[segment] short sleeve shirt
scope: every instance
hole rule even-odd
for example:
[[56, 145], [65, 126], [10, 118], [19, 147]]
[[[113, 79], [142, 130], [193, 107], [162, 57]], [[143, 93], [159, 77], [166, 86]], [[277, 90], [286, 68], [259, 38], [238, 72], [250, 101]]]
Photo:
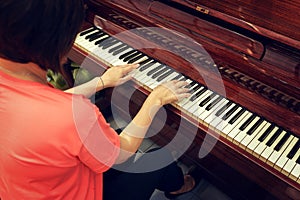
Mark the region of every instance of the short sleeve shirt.
[[102, 173], [109, 169], [115, 161], [119, 153], [119, 137], [105, 120], [98, 108], [83, 96], [69, 94], [42, 84], [30, 81], [21, 80], [0, 72], [0, 190], [0, 196], [2, 200], [11, 199], [47, 199], [51, 200], [58, 199], [86, 200], [93, 199], [102, 200]]

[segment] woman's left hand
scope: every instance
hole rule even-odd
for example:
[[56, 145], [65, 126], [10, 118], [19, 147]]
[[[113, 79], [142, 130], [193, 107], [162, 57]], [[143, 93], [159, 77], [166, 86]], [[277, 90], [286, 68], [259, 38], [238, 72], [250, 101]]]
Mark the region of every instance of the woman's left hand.
[[[115, 66], [108, 69], [107, 70], [101, 77], [101, 78], [103, 82], [103, 88], [114, 87], [122, 84], [131, 79], [133, 77], [129, 73], [135, 69], [140, 65], [138, 64], [127, 64], [129, 65], [125, 65]], [[99, 84], [102, 84], [101, 80], [100, 82], [99, 80]]]

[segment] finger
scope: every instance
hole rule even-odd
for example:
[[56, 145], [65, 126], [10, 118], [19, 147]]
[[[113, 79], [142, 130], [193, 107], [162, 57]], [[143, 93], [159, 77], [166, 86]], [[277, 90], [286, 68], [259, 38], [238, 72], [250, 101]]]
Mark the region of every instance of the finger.
[[184, 81], [179, 81], [175, 83], [175, 86], [178, 87], [183, 87], [189, 84], [188, 82]]
[[127, 69], [133, 69], [138, 67], [140, 65], [138, 64], [128, 64], [124, 65], [117, 66], [120, 67], [126, 70]]
[[176, 95], [178, 101], [179, 101], [190, 96], [192, 94], [187, 93], [184, 93]]
[[127, 65], [123, 67], [123, 72], [122, 70], [123, 76], [124, 76], [135, 71], [135, 69], [139, 67], [139, 64], [129, 64], [131, 65]]
[[191, 91], [187, 88], [180, 88], [176, 90], [176, 93], [180, 94], [184, 93], [188, 93]]
[[132, 79], [132, 75], [128, 74], [130, 75], [127, 75], [123, 77], [118, 81], [122, 84]]

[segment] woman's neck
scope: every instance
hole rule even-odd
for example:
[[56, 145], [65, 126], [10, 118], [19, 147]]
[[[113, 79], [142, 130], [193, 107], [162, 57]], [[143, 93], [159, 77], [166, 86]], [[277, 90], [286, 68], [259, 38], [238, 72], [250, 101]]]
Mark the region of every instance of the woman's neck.
[[28, 80], [41, 83], [43, 84], [47, 84], [47, 81], [46, 76], [47, 72], [39, 67], [37, 64], [31, 62], [29, 63], [20, 63], [11, 61], [6, 59], [0, 58], [0, 71], [1, 71], [11, 76], [24, 80]]

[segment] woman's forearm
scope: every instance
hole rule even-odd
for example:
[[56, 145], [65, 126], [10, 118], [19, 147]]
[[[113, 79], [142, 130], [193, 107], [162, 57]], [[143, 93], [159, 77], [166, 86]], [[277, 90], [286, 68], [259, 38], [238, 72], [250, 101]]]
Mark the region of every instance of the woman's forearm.
[[72, 88], [65, 90], [65, 92], [74, 94], [78, 94], [83, 95], [88, 98], [105, 87], [103, 82], [102, 82], [100, 77], [97, 77], [87, 82]]
[[141, 108], [130, 124], [121, 132], [120, 137], [120, 145], [121, 149], [120, 154], [116, 162], [116, 163], [120, 163], [125, 161], [132, 155], [136, 152], [143, 140], [151, 124], [154, 117], [157, 112], [161, 107], [160, 103], [154, 98], [152, 98], [150, 93], [150, 95], [146, 100]]

